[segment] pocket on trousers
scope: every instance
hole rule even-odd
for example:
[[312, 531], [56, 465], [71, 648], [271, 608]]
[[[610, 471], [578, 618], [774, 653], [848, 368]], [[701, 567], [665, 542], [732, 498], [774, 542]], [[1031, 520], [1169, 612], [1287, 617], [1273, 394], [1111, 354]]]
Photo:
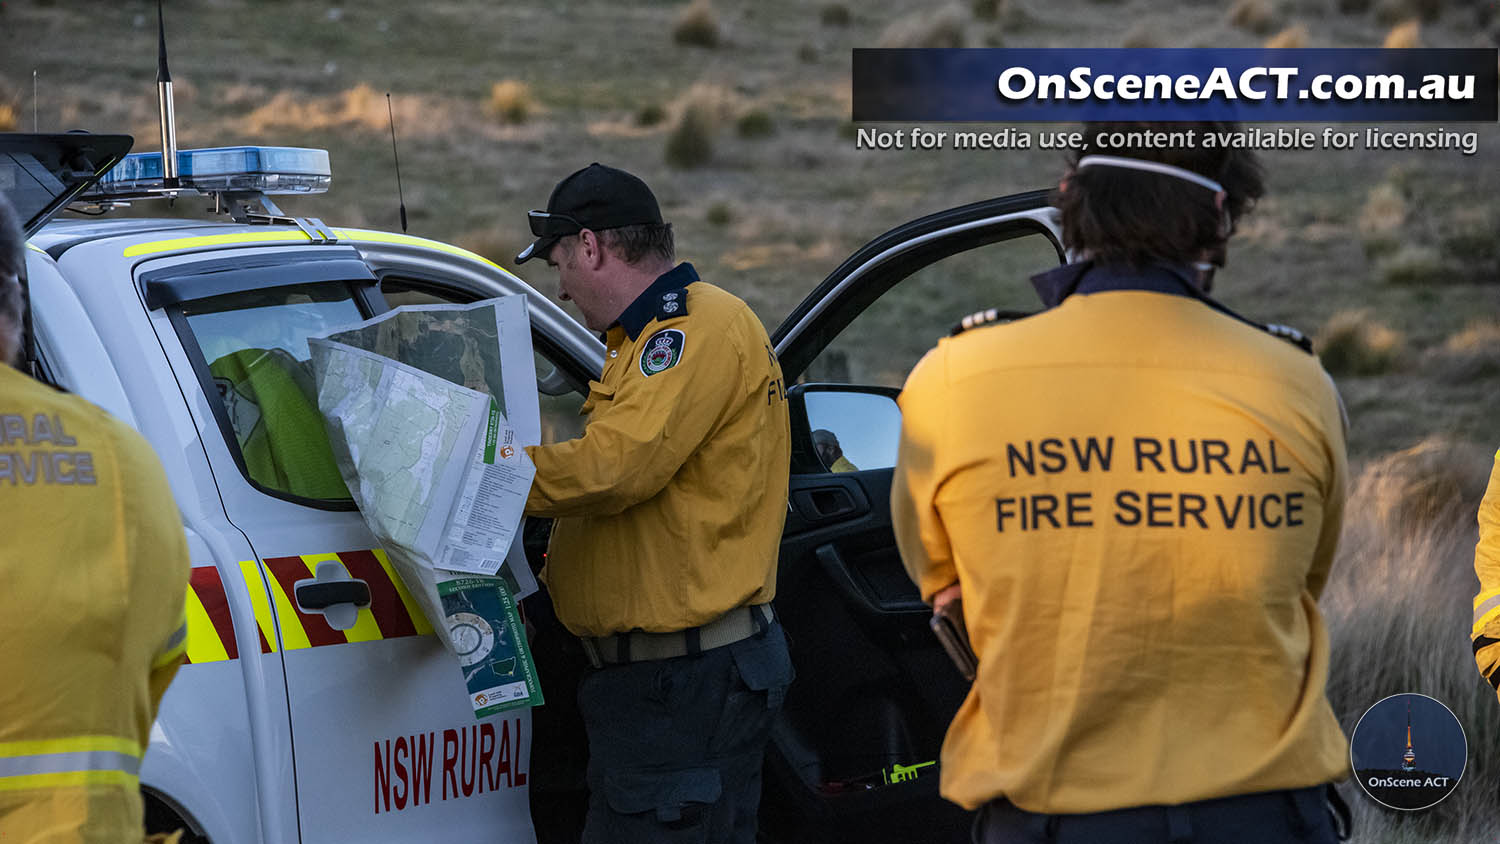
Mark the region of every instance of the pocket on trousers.
[[770, 709], [777, 710], [781, 707], [787, 688], [794, 679], [795, 675], [780, 623], [776, 623], [761, 636], [744, 640], [729, 645], [735, 666], [745, 686], [752, 691], [764, 692]]
[[694, 829], [700, 826], [706, 830], [711, 807], [720, 800], [722, 789], [719, 771], [711, 766], [665, 771], [618, 769], [607, 772], [604, 778], [604, 795], [611, 809], [620, 815], [646, 815], [670, 829]]

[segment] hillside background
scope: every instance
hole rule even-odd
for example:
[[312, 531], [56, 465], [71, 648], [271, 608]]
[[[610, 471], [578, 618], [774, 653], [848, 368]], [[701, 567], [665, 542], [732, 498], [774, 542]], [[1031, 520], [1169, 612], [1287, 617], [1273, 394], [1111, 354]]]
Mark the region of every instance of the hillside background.
[[[511, 258], [527, 241], [524, 210], [542, 206], [558, 178], [596, 159], [637, 172], [652, 185], [678, 234], [679, 252], [707, 278], [744, 296], [770, 328], [849, 253], [874, 236], [911, 218], [976, 200], [1055, 184], [1062, 162], [1056, 151], [857, 151], [850, 116], [850, 49], [859, 46], [1401, 46], [1468, 47], [1500, 44], [1500, 17], [1492, 0], [1002, 0], [947, 5], [881, 0], [854, 2], [577, 2], [169, 0], [167, 21], [181, 147], [260, 142], [329, 148], [335, 175], [331, 194], [283, 203], [286, 210], [343, 225], [398, 229], [396, 188], [384, 94], [392, 93], [412, 233], [464, 245], [503, 264], [543, 291], [555, 292], [555, 276], [537, 261], [516, 269]], [[1247, 316], [1296, 326], [1313, 335], [1348, 404], [1358, 481], [1339, 569], [1324, 601], [1335, 636], [1333, 697], [1346, 726], [1383, 694], [1418, 690], [1445, 700], [1471, 728], [1472, 768], [1454, 798], [1438, 810], [1410, 818], [1382, 812], [1351, 791], [1363, 825], [1357, 841], [1492, 841], [1500, 836], [1500, 710], [1466, 653], [1475, 513], [1500, 427], [1500, 126], [1463, 124], [1445, 128], [1479, 132], [1480, 152], [1269, 152], [1269, 195], [1241, 226], [1215, 293]], [[5, 0], [0, 3], [0, 129], [86, 130], [134, 134], [140, 150], [156, 150], [155, 4], [136, 0]], [[990, 304], [957, 284], [948, 297], [954, 319]], [[185, 200], [174, 213], [199, 213]]]

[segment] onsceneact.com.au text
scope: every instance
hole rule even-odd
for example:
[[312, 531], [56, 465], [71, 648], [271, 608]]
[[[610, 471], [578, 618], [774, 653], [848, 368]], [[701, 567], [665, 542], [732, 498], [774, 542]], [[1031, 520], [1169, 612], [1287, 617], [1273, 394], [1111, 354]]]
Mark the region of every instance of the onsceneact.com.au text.
[[1193, 101], [1213, 98], [1284, 101], [1293, 99], [1323, 101], [1367, 102], [1390, 101], [1473, 101], [1476, 97], [1475, 75], [1427, 74], [1412, 80], [1401, 74], [1315, 74], [1305, 85], [1298, 85], [1299, 69], [1295, 67], [1248, 67], [1236, 75], [1223, 66], [1212, 69], [1206, 77], [1194, 74], [1095, 74], [1090, 66], [1073, 67], [1067, 74], [1039, 74], [1027, 67], [1010, 67], [997, 76], [997, 95], [1005, 101], [1048, 100], [1058, 101], [1125, 100]]

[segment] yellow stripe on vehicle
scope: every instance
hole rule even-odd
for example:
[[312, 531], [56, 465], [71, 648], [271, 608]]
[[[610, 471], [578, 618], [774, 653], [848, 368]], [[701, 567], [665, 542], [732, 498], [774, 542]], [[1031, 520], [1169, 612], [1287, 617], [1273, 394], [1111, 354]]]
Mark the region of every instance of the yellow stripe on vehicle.
[[265, 243], [310, 242], [309, 236], [300, 230], [274, 231], [264, 231], [222, 234], [170, 239], [139, 244], [126, 248], [123, 253], [124, 257], [133, 257], [164, 252], [219, 246]]
[[303, 627], [294, 604], [289, 596], [285, 592], [277, 578], [269, 570], [265, 570], [265, 580], [270, 585], [275, 614], [282, 637], [282, 645], [285, 650], [303, 649], [311, 647], [311, 643]]
[[450, 244], [409, 235], [363, 230], [334, 228], [331, 232], [341, 240], [419, 246], [436, 250], [478, 261], [506, 272], [502, 267], [490, 260], [476, 253]]
[[373, 549], [372, 552], [383, 568], [394, 586], [408, 614], [412, 621], [418, 635], [432, 635], [434, 631], [421, 609], [407, 589], [399, 574], [395, 571], [384, 549]]
[[87, 770], [66, 772], [27, 775], [10, 777], [0, 777], [0, 791], [56, 788], [91, 785], [114, 785], [129, 789], [139, 788], [139, 776], [122, 771], [102, 770]]
[[187, 654], [190, 662], [194, 664], [218, 661], [224, 661], [229, 659], [225, 644], [220, 640], [219, 635], [195, 590], [189, 585], [185, 607], [188, 629]]
[[[273, 622], [273, 617], [266, 598], [265, 581], [275, 579], [268, 576], [263, 578], [257, 562], [253, 560], [242, 560], [239, 564], [248, 589], [258, 627], [269, 645], [271, 652], [275, 652], [283, 646], [278, 640], [277, 628]], [[300, 623], [295, 628], [301, 634]], [[302, 634], [305, 648], [306, 637]], [[260, 649], [257, 643], [256, 652]]]
[[48, 254], [45, 250], [28, 241], [26, 244], [26, 247], [31, 250], [45, 255]]
[[[381, 640], [383, 636], [369, 606], [358, 609], [356, 621], [353, 627], [343, 631], [348, 642], [359, 642]], [[320, 562], [331, 561], [343, 565], [335, 553], [314, 554], [299, 556], [308, 569], [311, 576], [316, 577], [317, 566]]]
[[138, 758], [144, 755], [141, 746], [134, 740], [116, 736], [100, 735], [86, 735], [55, 739], [0, 742], [0, 758], [62, 753], [95, 752], [114, 752], [128, 755]]

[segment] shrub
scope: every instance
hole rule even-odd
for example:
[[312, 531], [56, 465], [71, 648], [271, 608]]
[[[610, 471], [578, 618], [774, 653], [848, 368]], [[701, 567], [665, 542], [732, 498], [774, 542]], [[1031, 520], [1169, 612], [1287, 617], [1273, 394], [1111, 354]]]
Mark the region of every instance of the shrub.
[[993, 20], [998, 18], [1002, 5], [1002, 0], [971, 0], [970, 8], [973, 15], [976, 19], [985, 20]]
[[651, 127], [661, 124], [666, 118], [666, 110], [658, 104], [649, 104], [636, 111], [635, 121], [638, 126], [645, 127]]
[[821, 56], [817, 48], [810, 44], [805, 43], [799, 46], [797, 53], [799, 61], [806, 64], [815, 64], [820, 60]]
[[1315, 342], [1323, 366], [1333, 375], [1372, 375], [1385, 373], [1394, 368], [1404, 347], [1403, 339], [1399, 333], [1376, 321], [1369, 310], [1336, 312], [1324, 325]]
[[743, 138], [763, 138], [774, 134], [775, 128], [771, 117], [767, 112], [760, 110], [752, 110], [740, 116], [736, 122], [736, 130], [738, 135]]
[[717, 226], [724, 226], [729, 224], [733, 219], [733, 214], [731, 209], [727, 203], [717, 202], [712, 205], [707, 209], [706, 216], [706, 221], [712, 225]]
[[689, 103], [683, 110], [677, 124], [669, 134], [664, 151], [665, 159], [669, 165], [681, 168], [693, 168], [707, 163], [712, 157], [714, 119], [708, 107], [700, 103]]
[[820, 22], [826, 26], [846, 26], [850, 24], [852, 19], [850, 12], [847, 6], [841, 3], [832, 3], [821, 8], [820, 15]]
[[1276, 9], [1269, 0], [1237, 0], [1230, 10], [1228, 16], [1229, 22], [1234, 26], [1261, 35], [1269, 34], [1277, 25]]
[[673, 30], [673, 40], [679, 44], [709, 48], [717, 47], [720, 42], [720, 29], [715, 15], [707, 0], [694, 0], [679, 16]]
[[511, 79], [493, 83], [488, 102], [488, 107], [491, 113], [505, 123], [519, 124], [525, 122], [535, 109], [535, 103], [530, 94], [529, 87], [523, 82]]

